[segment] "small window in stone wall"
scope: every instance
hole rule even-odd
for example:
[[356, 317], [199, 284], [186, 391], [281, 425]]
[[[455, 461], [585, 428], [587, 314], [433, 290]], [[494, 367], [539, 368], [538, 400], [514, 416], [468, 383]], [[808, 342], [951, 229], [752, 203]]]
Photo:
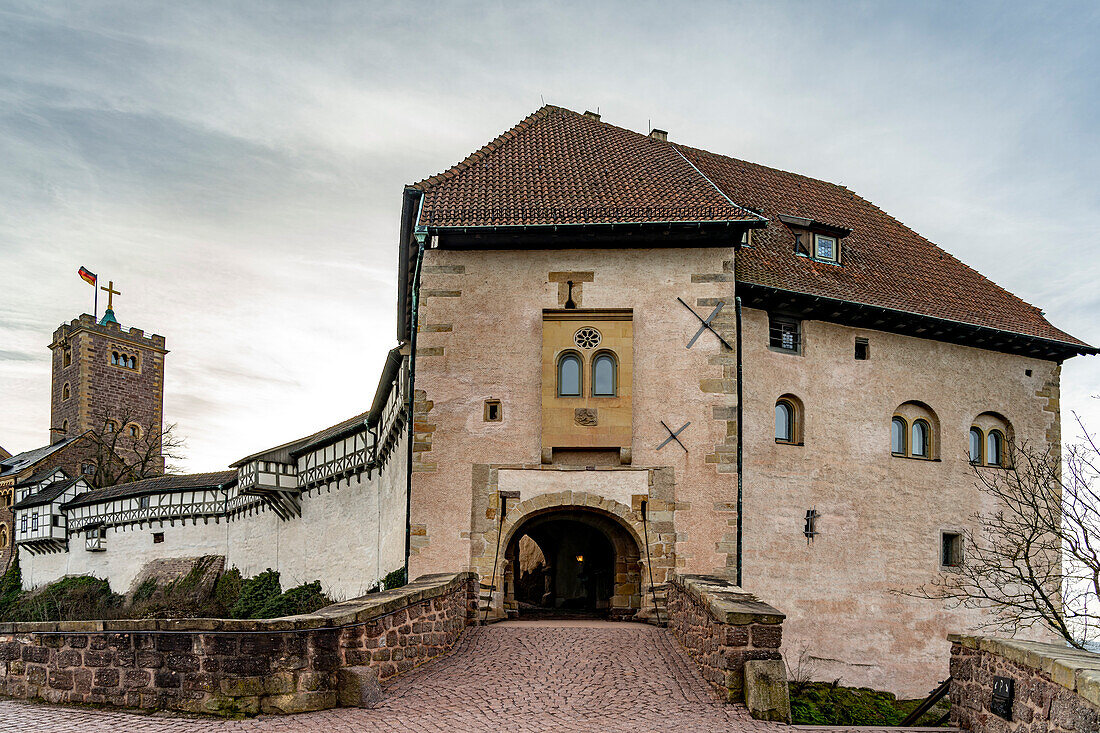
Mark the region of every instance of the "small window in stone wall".
[[854, 358], [857, 360], [869, 360], [869, 341], [865, 338], [856, 338], [855, 343]]
[[941, 566], [945, 568], [957, 568], [962, 564], [963, 552], [962, 534], [955, 532], [945, 532], [941, 532]]
[[156, 532], [152, 534], [153, 539], [153, 543], [155, 544], [164, 543], [164, 532]]
[[502, 421], [502, 406], [500, 400], [486, 400], [484, 404], [484, 421], [489, 422], [497, 422]]

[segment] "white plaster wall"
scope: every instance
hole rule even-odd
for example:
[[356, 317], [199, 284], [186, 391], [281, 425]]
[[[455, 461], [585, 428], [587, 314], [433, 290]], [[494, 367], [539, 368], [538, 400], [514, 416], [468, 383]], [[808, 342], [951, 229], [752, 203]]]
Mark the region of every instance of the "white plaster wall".
[[[36, 587], [67, 575], [89, 575], [108, 579], [116, 592], [127, 591], [145, 564], [154, 559], [214, 554], [226, 556], [227, 566], [236, 566], [246, 577], [272, 567], [280, 572], [283, 589], [318, 579], [327, 593], [337, 599], [356, 598], [390, 572], [401, 567], [404, 560], [406, 462], [402, 451], [408, 440], [402, 438], [381, 476], [376, 471], [369, 481], [366, 474], [330, 488], [317, 489], [302, 499], [302, 517], [282, 522], [273, 511], [235, 517], [232, 521], [187, 523], [108, 528], [105, 552], [86, 552], [82, 533], [70, 538], [70, 552], [35, 556], [22, 550], [20, 558], [25, 587]], [[164, 543], [152, 544], [153, 532], [164, 532]]]
[[[805, 643], [817, 662], [817, 678], [890, 690], [908, 696], [923, 696], [948, 675], [948, 633], [974, 629], [982, 619], [981, 611], [945, 608], [943, 603], [898, 595], [892, 591], [912, 591], [939, 573], [940, 531], [972, 527], [974, 512], [993, 509], [986, 496], [977, 490], [967, 454], [969, 428], [977, 414], [991, 409], [1009, 418], [1019, 439], [1043, 446], [1054, 414], [1044, 410], [1048, 400], [1035, 394], [1054, 376], [1055, 363], [916, 338], [814, 321], [803, 322], [804, 356], [772, 352], [767, 347], [767, 313], [747, 308], [744, 312], [745, 411], [744, 416], [744, 586], [788, 615], [784, 628], [784, 653], [791, 659]], [[893, 458], [890, 451], [890, 420], [900, 403], [919, 399], [935, 410], [940, 426], [940, 461]], [[789, 392], [804, 402], [804, 446], [786, 445], [774, 442], [774, 403]], [[817, 537], [810, 543], [803, 534], [805, 511], [814, 508], [820, 513]], [[869, 338], [871, 360], [854, 360], [854, 338]]]

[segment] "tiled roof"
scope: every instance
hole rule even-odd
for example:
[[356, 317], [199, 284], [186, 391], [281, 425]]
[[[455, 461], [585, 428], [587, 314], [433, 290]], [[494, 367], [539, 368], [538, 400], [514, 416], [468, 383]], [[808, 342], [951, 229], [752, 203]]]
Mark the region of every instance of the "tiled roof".
[[[696, 149], [677, 146], [699, 169], [735, 200], [761, 211], [771, 221], [766, 229], [753, 232], [752, 247], [740, 250], [735, 261], [738, 281], [977, 325], [1082, 346], [1086, 344], [1049, 324], [1038, 308], [1019, 299], [875, 206], [843, 186]], [[803, 217], [852, 230], [841, 242], [842, 266], [822, 263], [795, 254], [794, 231], [779, 219], [780, 215]]]
[[445, 172], [413, 185], [425, 193], [419, 224], [427, 226], [453, 227], [635, 222], [759, 220], [757, 216], [732, 202], [696, 171], [688, 161], [667, 143], [557, 107], [546, 106]]
[[56, 481], [48, 485], [40, 491], [12, 505], [11, 510], [26, 508], [48, 504], [54, 500], [72, 486], [81, 481], [80, 477]]
[[168, 475], [155, 477], [85, 492], [66, 504], [66, 507], [72, 507], [86, 505], [114, 499], [151, 494], [222, 487], [236, 481], [237, 471], [222, 471], [217, 472], [182, 475]]
[[[1090, 352], [1092, 347], [1049, 324], [1039, 309], [1019, 299], [845, 187], [737, 159], [679, 145], [620, 128], [562, 108], [546, 106], [446, 172], [414, 185], [424, 193], [419, 224], [444, 230], [452, 227], [589, 223], [693, 221], [741, 221], [768, 224], [753, 234], [752, 247], [740, 250], [735, 270], [739, 282], [957, 322], [1058, 342]], [[780, 216], [802, 218], [852, 232], [841, 241], [842, 265], [820, 263], [795, 253], [794, 232]]]
[[54, 467], [41, 470], [16, 484], [16, 488], [24, 488], [41, 482], [53, 474], [60, 471], [65, 478], [68, 478], [67, 473], [59, 467]]
[[67, 438], [46, 446], [17, 454], [0, 461], [0, 477], [4, 477], [19, 473], [82, 437], [77, 436], [72, 438]]
[[255, 460], [263, 460], [287, 463], [293, 463], [295, 456], [305, 452], [310, 448], [326, 441], [354, 427], [366, 424], [370, 412], [364, 412], [307, 436], [278, 446], [257, 452], [236, 461], [230, 466], [237, 467]]

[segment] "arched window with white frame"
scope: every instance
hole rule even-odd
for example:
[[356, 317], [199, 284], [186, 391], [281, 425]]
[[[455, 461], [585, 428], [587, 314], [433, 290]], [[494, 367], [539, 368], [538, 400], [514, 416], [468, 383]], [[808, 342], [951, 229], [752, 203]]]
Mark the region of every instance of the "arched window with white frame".
[[559, 397], [580, 397], [582, 393], [582, 361], [580, 355], [571, 351], [563, 354], [559, 357], [557, 368], [557, 393]]

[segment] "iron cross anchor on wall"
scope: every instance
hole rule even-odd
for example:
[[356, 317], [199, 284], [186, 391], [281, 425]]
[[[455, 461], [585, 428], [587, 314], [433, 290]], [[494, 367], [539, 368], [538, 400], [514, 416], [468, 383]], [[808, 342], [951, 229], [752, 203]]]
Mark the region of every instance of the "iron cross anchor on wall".
[[688, 343], [686, 348], [690, 349], [703, 333], [708, 330], [714, 334], [727, 349], [733, 350], [733, 348], [711, 325], [712, 320], [717, 316], [724, 306], [724, 301], [719, 301], [709, 316], [705, 319], [700, 316], [681, 298], [677, 296], [677, 300], [695, 316], [699, 320], [701, 324], [698, 330]]
[[686, 454], [688, 450], [677, 436], [681, 433], [691, 424], [690, 421], [686, 423], [674, 432], [664, 421], [661, 421], [662, 426], [668, 431], [669, 435], [656, 449], [658, 451], [674, 439], [684, 450]]

